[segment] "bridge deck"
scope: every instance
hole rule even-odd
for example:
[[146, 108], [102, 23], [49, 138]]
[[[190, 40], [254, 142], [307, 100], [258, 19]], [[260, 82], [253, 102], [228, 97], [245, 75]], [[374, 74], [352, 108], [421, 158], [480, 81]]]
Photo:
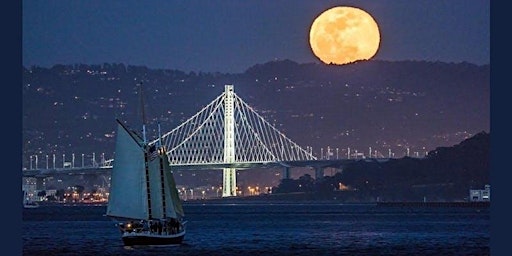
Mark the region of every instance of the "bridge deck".
[[[262, 168], [290, 168], [307, 167], [316, 169], [321, 168], [341, 168], [345, 165], [359, 161], [374, 162], [384, 162], [389, 161], [389, 158], [367, 158], [365, 159], [347, 159], [325, 160], [286, 161], [274, 162], [221, 163], [203, 163], [183, 165], [172, 165], [171, 163], [172, 170], [184, 171], [205, 170], [211, 170], [227, 168], [233, 168], [238, 170]], [[102, 174], [111, 170], [112, 166], [105, 166], [103, 167], [98, 166], [94, 167], [81, 167], [67, 168], [45, 169], [41, 169], [23, 170], [23, 177], [44, 177], [61, 174], [73, 175], [96, 174]]]

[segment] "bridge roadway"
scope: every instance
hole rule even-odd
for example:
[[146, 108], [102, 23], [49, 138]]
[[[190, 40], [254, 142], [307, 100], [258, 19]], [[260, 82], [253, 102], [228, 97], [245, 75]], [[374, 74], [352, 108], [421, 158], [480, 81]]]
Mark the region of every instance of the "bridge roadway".
[[[261, 168], [285, 168], [285, 177], [289, 177], [289, 168], [307, 167], [315, 169], [317, 171], [317, 175], [323, 175], [323, 169], [328, 168], [333, 168], [342, 169], [345, 165], [359, 161], [372, 162], [385, 162], [389, 160], [389, 158], [360, 158], [358, 159], [344, 159], [322, 160], [285, 161], [275, 162], [257, 162], [235, 163], [203, 163], [183, 165], [175, 165], [171, 164], [172, 170], [183, 171], [213, 170], [227, 168], [233, 168], [239, 170]], [[55, 175], [83, 175], [104, 174], [110, 172], [112, 165], [108, 166], [75, 167], [67, 168], [43, 169], [27, 169], [23, 170], [23, 177], [28, 177], [43, 178]]]
[[55, 175], [71, 175], [104, 174], [110, 171], [111, 166], [92, 166], [88, 167], [74, 167], [70, 168], [36, 169], [26, 169], [22, 171], [24, 177], [30, 177], [43, 178]]

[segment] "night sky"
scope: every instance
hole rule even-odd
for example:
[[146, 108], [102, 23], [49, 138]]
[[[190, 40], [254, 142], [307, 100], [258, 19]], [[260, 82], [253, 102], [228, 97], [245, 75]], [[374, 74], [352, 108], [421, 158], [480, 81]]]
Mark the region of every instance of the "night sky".
[[50, 67], [56, 64], [88, 64], [121, 63], [129, 65], [144, 65], [150, 68], [177, 69], [182, 71], [236, 73], [244, 72], [248, 67], [270, 61], [288, 59], [301, 63], [320, 63], [309, 48], [309, 29], [315, 17], [329, 8], [336, 6], [351, 6], [360, 8], [371, 14], [379, 25], [381, 36], [380, 48], [374, 58], [380, 60], [419, 60], [453, 62], [468, 62], [481, 65], [490, 63], [490, 0], [444, 0], [438, 1], [416, 0], [340, 1], [285, 0], [275, 1], [248, 0], [240, 1], [205, 1], [199, 0], [177, 1], [140, 1], [58, 0], [46, 1], [24, 0], [22, 6], [22, 64], [26, 67], [34, 66]]

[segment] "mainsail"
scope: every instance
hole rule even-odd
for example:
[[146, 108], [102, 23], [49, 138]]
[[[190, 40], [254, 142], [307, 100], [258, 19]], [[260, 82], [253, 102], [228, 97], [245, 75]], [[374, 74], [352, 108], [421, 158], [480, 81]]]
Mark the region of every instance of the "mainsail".
[[[151, 214], [150, 218], [158, 219], [173, 218], [178, 218], [183, 217], [183, 211], [176, 187], [175, 181], [170, 169], [169, 162], [164, 148], [154, 149], [150, 147], [148, 155], [149, 159], [149, 178], [150, 188]], [[156, 154], [153, 150], [157, 150]]]
[[106, 216], [138, 219], [148, 219], [148, 214], [147, 197], [144, 168], [144, 151], [142, 145], [142, 140], [138, 135], [133, 132], [128, 130], [118, 119], [117, 121], [118, 125], [115, 152], [115, 160], [111, 174], [111, 185]]

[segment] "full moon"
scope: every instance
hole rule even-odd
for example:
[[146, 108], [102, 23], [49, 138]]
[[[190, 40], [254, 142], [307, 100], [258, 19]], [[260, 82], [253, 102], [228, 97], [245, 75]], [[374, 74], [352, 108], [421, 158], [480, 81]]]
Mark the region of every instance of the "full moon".
[[345, 64], [354, 62], [360, 60], [367, 60], [373, 57], [376, 53], [379, 47], [380, 39], [380, 34], [378, 26], [376, 22], [370, 14], [360, 9], [353, 7], [334, 7], [320, 14], [313, 22], [311, 26], [309, 40], [312, 51], [321, 61], [327, 64]]

